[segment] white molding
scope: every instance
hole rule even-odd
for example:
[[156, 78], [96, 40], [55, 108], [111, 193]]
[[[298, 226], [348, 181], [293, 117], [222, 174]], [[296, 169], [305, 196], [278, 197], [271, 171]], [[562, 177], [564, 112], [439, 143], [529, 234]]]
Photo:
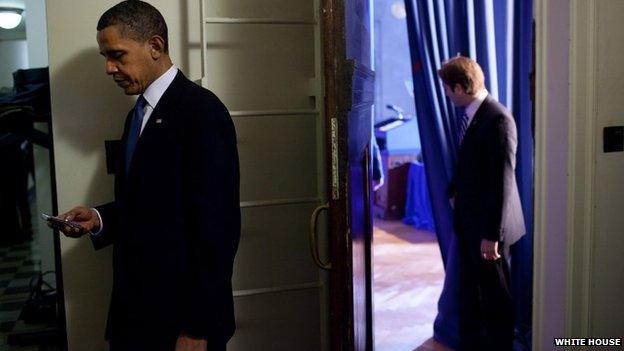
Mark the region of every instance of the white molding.
[[207, 46], [206, 29], [206, 22], [201, 20], [205, 18], [205, 7], [204, 0], [199, 0], [200, 24], [200, 38], [201, 46], [200, 50], [201, 66], [201, 76], [200, 81], [202, 87], [208, 87], [207, 71], [207, 67], [206, 50]]
[[583, 260], [585, 264], [582, 271], [583, 279], [583, 290], [585, 293], [583, 300], [584, 312], [582, 328], [583, 335], [590, 336], [595, 334], [592, 333], [591, 314], [591, 297], [592, 277], [591, 275], [593, 263], [594, 240], [595, 226], [594, 203], [596, 152], [596, 144], [598, 140], [596, 136], [596, 121], [595, 116], [597, 115], [596, 102], [596, 74], [595, 67], [597, 60], [597, 52], [596, 0], [583, 0], [588, 2], [588, 41], [587, 90], [587, 108], [585, 113], [586, 125], [586, 135], [588, 139], [586, 143], [585, 164], [585, 192], [584, 215], [585, 219], [584, 224], [584, 233], [587, 237], [584, 247]]
[[534, 202], [534, 249], [533, 292], [532, 337], [532, 350], [541, 350], [540, 346], [543, 339], [544, 322], [545, 276], [546, 253], [545, 248], [546, 224], [546, 209], [547, 169], [546, 145], [548, 106], [548, 43], [548, 1], [536, 1], [534, 5], [535, 19], [535, 66], [536, 72], [535, 77], [535, 156], [534, 187], [535, 191]]
[[[575, 216], [577, 200], [572, 191], [576, 185], [578, 175], [575, 171], [576, 167], [577, 134], [579, 129], [576, 124], [580, 110], [584, 110], [586, 99], [580, 99], [579, 91], [583, 91], [583, 87], [578, 86], [579, 69], [584, 68], [583, 61], [580, 57], [579, 46], [583, 46], [582, 34], [585, 32], [584, 23], [579, 17], [579, 13], [581, 5], [576, 0], [572, 0], [570, 8], [570, 65], [569, 70], [570, 78], [569, 93], [571, 97], [577, 97], [574, 104], [570, 104], [568, 124], [569, 133], [568, 138], [568, 145], [572, 145], [574, 149], [568, 153], [569, 176], [567, 190], [569, 198], [567, 212], [567, 226], [570, 230], [568, 234], [566, 256], [569, 257], [574, 257], [575, 252], [581, 242], [575, 234], [577, 228]], [[574, 287], [574, 280], [575, 268], [572, 264], [567, 266], [566, 273], [566, 279], [568, 283], [566, 293], [569, 298], [566, 301], [566, 325], [565, 329], [566, 337], [571, 337], [574, 333], [573, 322], [575, 313], [573, 312], [572, 308], [577, 302], [573, 291]]]
[[596, 80], [595, 70], [596, 58], [596, 31], [595, 14], [596, 0], [574, 0], [571, 5], [570, 77], [570, 95], [571, 99], [569, 125], [570, 133], [569, 144], [572, 152], [569, 153], [569, 174], [568, 195], [569, 199], [568, 218], [569, 233], [567, 254], [570, 259], [566, 271], [568, 280], [567, 295], [566, 334], [570, 337], [587, 337], [591, 335], [591, 307], [592, 261], [594, 222], [594, 190], [595, 186], [596, 138], [595, 130], [596, 102], [595, 90]]

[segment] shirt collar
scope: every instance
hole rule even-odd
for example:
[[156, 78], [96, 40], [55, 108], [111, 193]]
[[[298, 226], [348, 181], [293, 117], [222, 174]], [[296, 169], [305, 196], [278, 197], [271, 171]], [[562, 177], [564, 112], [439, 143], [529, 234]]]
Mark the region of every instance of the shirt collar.
[[481, 105], [488, 95], [489, 94], [487, 90], [486, 89], [482, 89], [476, 96], [474, 100], [465, 108], [465, 112], [469, 119], [469, 121], [472, 121], [477, 111]]
[[149, 106], [153, 109], [157, 104], [161, 98], [164, 93], [172, 82], [177, 74], [177, 68], [173, 64], [168, 70], [148, 86], [143, 95]]

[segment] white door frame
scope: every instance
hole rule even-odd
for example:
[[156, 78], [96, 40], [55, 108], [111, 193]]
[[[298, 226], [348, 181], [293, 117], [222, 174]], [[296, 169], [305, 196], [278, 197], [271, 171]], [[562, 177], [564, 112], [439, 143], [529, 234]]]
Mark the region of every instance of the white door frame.
[[596, 0], [535, 0], [534, 8], [535, 18], [536, 53], [535, 180], [535, 192], [533, 308], [533, 350], [548, 350], [553, 348], [553, 337], [587, 337], [591, 334], [590, 314], [591, 260], [593, 228], [593, 199], [596, 138], [594, 117], [595, 107], [595, 81], [596, 33], [595, 12]]

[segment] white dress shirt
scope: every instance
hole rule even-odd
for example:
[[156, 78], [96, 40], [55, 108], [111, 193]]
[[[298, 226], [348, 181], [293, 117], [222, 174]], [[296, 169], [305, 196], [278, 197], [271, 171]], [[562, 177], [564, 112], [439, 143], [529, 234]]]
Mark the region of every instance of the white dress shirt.
[[147, 102], [144, 108], [144, 117], [142, 123], [141, 130], [141, 134], [145, 127], [155, 107], [161, 98], [164, 93], [170, 85], [174, 79], [178, 70], [173, 64], [167, 71], [148, 86], [143, 94], [143, 96]]
[[468, 121], [467, 126], [470, 126], [477, 111], [481, 105], [488, 95], [489, 94], [487, 90], [483, 89], [479, 92], [478, 92], [475, 98], [470, 104], [465, 107], [465, 111], [467, 118], [468, 116]]
[[[140, 132], [142, 133], [154, 109], [163, 95], [174, 79], [177, 74], [178, 70], [173, 64], [168, 70], [148, 86], [142, 95], [146, 101], [144, 109], [144, 116]], [[91, 235], [96, 236], [102, 232], [104, 225], [100, 213], [94, 207], [93, 209], [98, 217], [100, 225], [99, 230]]]

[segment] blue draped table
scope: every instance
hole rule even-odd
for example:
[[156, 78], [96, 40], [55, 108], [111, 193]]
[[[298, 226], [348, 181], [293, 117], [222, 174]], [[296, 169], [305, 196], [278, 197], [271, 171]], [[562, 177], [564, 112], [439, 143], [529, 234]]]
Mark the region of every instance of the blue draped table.
[[424, 165], [419, 162], [411, 162], [409, 167], [406, 190], [406, 195], [405, 216], [403, 220], [404, 224], [412, 225], [419, 229], [431, 231], [435, 231], [435, 228], [425, 173]]

